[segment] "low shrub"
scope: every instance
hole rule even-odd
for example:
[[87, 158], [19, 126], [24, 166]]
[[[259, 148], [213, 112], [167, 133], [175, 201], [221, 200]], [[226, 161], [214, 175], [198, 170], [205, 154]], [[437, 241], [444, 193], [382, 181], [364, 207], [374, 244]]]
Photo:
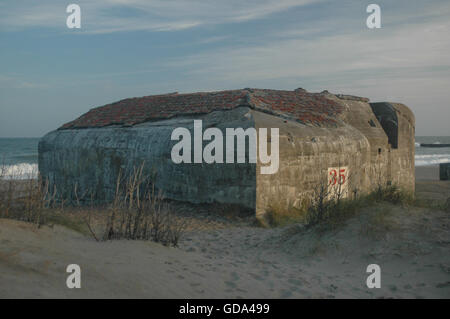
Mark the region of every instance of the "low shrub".
[[[2, 174], [5, 170], [0, 168], [0, 218], [8, 218], [36, 224], [37, 226], [59, 224], [82, 233], [89, 233], [97, 240], [129, 239], [136, 240], [150, 240], [167, 245], [177, 246], [182, 235], [187, 225], [184, 219], [178, 218], [169, 203], [165, 202], [161, 192], [157, 192], [152, 184], [152, 175], [144, 175], [143, 164], [124, 177], [119, 173], [114, 201], [108, 207], [94, 207], [93, 195], [86, 192], [82, 195], [78, 195], [78, 188], [75, 184], [70, 199], [60, 198], [56, 186], [50, 191], [48, 181], [37, 179], [18, 180], [10, 177], [6, 180]], [[102, 216], [106, 210], [108, 217], [99, 219], [95, 227], [91, 225], [91, 216], [93, 211]], [[70, 215], [65, 211], [79, 209], [74, 214]], [[100, 229], [102, 236], [95, 234]], [[86, 207], [85, 203], [90, 203], [90, 208]]]

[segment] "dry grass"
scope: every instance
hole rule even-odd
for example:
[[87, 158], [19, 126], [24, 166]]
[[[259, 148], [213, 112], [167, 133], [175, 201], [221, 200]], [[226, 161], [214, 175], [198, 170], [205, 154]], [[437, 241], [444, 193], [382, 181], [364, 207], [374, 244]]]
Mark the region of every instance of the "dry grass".
[[284, 204], [275, 202], [271, 204], [263, 219], [259, 219], [259, 225], [265, 227], [282, 227], [287, 225], [304, 221], [305, 217], [305, 211], [301, 209], [297, 208], [289, 204], [287, 208]]
[[381, 240], [386, 239], [386, 234], [387, 234], [396, 230], [399, 228], [397, 222], [394, 221], [392, 217], [392, 206], [384, 204], [381, 204], [373, 208], [372, 211], [368, 215], [366, 221], [361, 223], [359, 235], [365, 238], [370, 238], [376, 240]]
[[177, 246], [181, 236], [185, 230], [187, 225], [185, 220], [176, 218], [171, 205], [165, 201], [161, 192], [156, 190], [150, 178], [143, 173], [144, 167], [143, 163], [140, 167], [134, 168], [132, 174], [123, 177], [121, 172], [117, 179], [115, 195], [114, 201], [109, 208], [109, 216], [107, 222], [106, 228], [102, 237], [105, 240], [126, 238], [134, 240], [139, 239], [146, 240], [150, 240], [168, 245]]
[[[183, 207], [164, 200], [163, 194], [156, 190], [152, 182], [154, 176], [145, 173], [143, 164], [126, 174], [120, 173], [117, 180], [114, 200], [108, 206], [94, 206], [93, 194], [86, 191], [82, 194], [76, 184], [69, 199], [59, 198], [57, 188], [50, 189], [48, 182], [31, 178], [19, 181], [13, 178], [3, 179], [4, 169], [0, 167], [0, 218], [10, 218], [32, 223], [38, 226], [59, 224], [82, 233], [90, 235], [98, 241], [119, 239], [142, 240], [150, 240], [168, 245], [177, 246], [180, 239], [187, 228], [187, 218], [183, 218], [180, 211]], [[348, 219], [356, 215], [365, 208], [373, 206], [377, 203], [391, 203], [397, 205], [425, 207], [444, 210], [450, 210], [450, 199], [445, 203], [430, 203], [415, 199], [411, 194], [404, 192], [394, 185], [376, 185], [374, 191], [367, 195], [361, 195], [355, 190], [351, 199], [343, 198], [339, 187], [330, 194], [326, 184], [318, 184], [307, 201], [303, 201], [301, 209], [287, 204], [273, 202], [266, 216], [264, 226], [274, 227], [298, 223], [307, 227], [317, 226], [321, 229], [334, 229], [345, 224]], [[231, 219], [245, 219], [248, 213], [238, 206], [217, 204], [212, 206], [217, 213]], [[362, 231], [373, 236], [388, 223], [381, 212], [373, 222], [374, 227]]]
[[446, 212], [450, 213], [450, 197], [448, 197], [443, 207], [443, 208]]
[[[301, 208], [290, 207], [288, 208], [284, 205], [280, 205], [272, 204], [271, 208], [268, 212], [266, 218], [269, 225], [275, 227], [298, 223], [307, 228], [313, 227], [317, 226], [317, 230], [334, 230], [346, 224], [349, 219], [357, 215], [366, 208], [376, 206], [382, 206], [386, 203], [404, 206], [414, 206], [425, 205], [416, 200], [412, 194], [406, 192], [394, 185], [377, 185], [371, 193], [363, 195], [356, 191], [352, 191], [353, 195], [349, 198], [343, 198], [341, 188], [332, 189], [331, 193], [328, 187], [325, 183], [319, 183], [313, 190], [310, 197]], [[373, 234], [383, 228], [387, 228], [389, 222], [385, 214], [387, 211], [374, 215], [373, 224]]]
[[[335, 228], [345, 224], [348, 219], [356, 215], [365, 208], [383, 205], [383, 203], [406, 206], [415, 204], [413, 196], [394, 185], [388, 185], [384, 187], [378, 187], [372, 192], [366, 195], [361, 195], [356, 197], [343, 199], [338, 199], [331, 195], [331, 199], [320, 205], [314, 205], [309, 208], [307, 213], [306, 224], [308, 227], [320, 224], [326, 228]], [[385, 225], [388, 223], [386, 217], [389, 210], [383, 209], [380, 213], [374, 215], [373, 225]], [[313, 202], [321, 202], [320, 196], [316, 194], [316, 199], [313, 199]]]
[[156, 191], [151, 182], [152, 176], [144, 174], [143, 164], [129, 174], [119, 175], [115, 197], [111, 204], [106, 206], [94, 206], [94, 195], [86, 190], [82, 195], [75, 184], [70, 198], [60, 198], [57, 188], [49, 189], [49, 183], [39, 178], [38, 180], [30, 178], [18, 181], [18, 176], [4, 176], [5, 169], [0, 167], [0, 218], [8, 218], [33, 223], [39, 228], [43, 225], [53, 226], [55, 223], [85, 234], [90, 234], [96, 241], [120, 239], [149, 240], [176, 247], [186, 228], [186, 221], [176, 217], [170, 204], [165, 201], [161, 192]]

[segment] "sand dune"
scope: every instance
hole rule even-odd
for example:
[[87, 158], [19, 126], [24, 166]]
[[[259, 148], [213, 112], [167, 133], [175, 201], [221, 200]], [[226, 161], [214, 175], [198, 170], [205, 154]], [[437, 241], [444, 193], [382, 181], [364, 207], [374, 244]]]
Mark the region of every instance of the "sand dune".
[[[33, 225], [10, 220], [0, 220], [0, 297], [39, 298], [115, 297], [120, 298], [366, 298], [390, 297], [411, 298], [450, 298], [450, 238], [448, 213], [420, 208], [403, 208], [384, 204], [366, 210], [337, 227], [305, 229], [298, 225], [269, 229], [256, 227], [247, 222], [225, 222], [221, 219], [208, 218], [196, 223], [204, 225], [187, 233], [179, 248], [169, 248], [153, 242], [125, 241], [97, 242], [91, 238], [58, 226], [36, 229]], [[68, 289], [66, 285], [66, 266], [73, 263], [80, 265], [82, 272], [82, 289]], [[382, 273], [382, 288], [369, 290], [366, 285], [366, 266], [373, 263], [380, 265]]]
[[[450, 213], [429, 208], [403, 207], [382, 203], [366, 209], [339, 224], [307, 228], [297, 225], [267, 229], [255, 226], [251, 218], [225, 218], [222, 212], [203, 211], [199, 208], [186, 212], [184, 217], [191, 219], [191, 227], [177, 248], [170, 248], [151, 242], [125, 240], [104, 242], [97, 242], [90, 237], [57, 225], [38, 229], [34, 225], [0, 218], [0, 298], [111, 298], [334, 298], [450, 298]], [[416, 186], [417, 197], [430, 201], [445, 201], [450, 191], [450, 182], [433, 180], [432, 170], [428, 169]], [[68, 289], [66, 285], [66, 266], [77, 263], [81, 268], [82, 289]], [[370, 264], [378, 264], [381, 268], [381, 289], [368, 289], [366, 267]]]

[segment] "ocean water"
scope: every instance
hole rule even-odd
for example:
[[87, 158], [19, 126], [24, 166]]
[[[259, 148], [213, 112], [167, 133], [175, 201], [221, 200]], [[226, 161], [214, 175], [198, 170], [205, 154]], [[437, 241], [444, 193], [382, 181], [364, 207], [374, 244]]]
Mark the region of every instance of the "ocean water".
[[[31, 178], [36, 178], [38, 171], [38, 146], [39, 138], [0, 138], [0, 175], [4, 178], [22, 179]], [[420, 143], [434, 144], [432, 143], [450, 144], [450, 136], [416, 136], [416, 146], [415, 165], [420, 166], [433, 165], [446, 162], [450, 162], [450, 147], [440, 148], [434, 148], [420, 147]]]
[[415, 166], [421, 166], [432, 165], [442, 163], [450, 162], [450, 147], [437, 148], [423, 147], [420, 146], [421, 143], [430, 144], [450, 144], [450, 136], [416, 136], [416, 143]]
[[9, 179], [19, 179], [36, 178], [38, 171], [38, 146], [39, 138], [0, 138], [0, 176]]

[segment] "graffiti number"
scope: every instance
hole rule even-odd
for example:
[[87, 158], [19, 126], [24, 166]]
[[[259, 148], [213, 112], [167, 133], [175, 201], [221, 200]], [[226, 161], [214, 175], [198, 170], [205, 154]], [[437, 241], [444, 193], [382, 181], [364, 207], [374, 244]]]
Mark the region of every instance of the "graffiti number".
[[340, 169], [339, 170], [339, 182], [338, 180], [338, 176], [337, 169], [331, 169], [329, 172], [330, 179], [329, 180], [329, 185], [334, 186], [338, 183], [340, 185], [341, 185], [345, 184], [346, 180], [346, 169], [344, 168]]

